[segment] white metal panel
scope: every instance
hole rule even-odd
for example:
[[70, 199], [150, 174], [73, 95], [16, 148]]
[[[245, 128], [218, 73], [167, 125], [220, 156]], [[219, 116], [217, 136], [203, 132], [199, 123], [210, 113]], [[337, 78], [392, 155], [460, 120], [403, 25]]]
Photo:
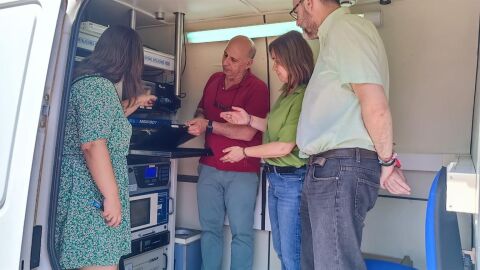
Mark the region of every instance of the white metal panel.
[[[159, 11], [164, 11], [167, 15], [176, 12], [182, 12], [186, 14], [185, 20], [190, 21], [237, 16], [246, 15], [244, 16], [259, 14], [259, 9], [252, 1], [242, 0], [225, 0], [221, 1], [215, 0], [179, 0], [175, 1], [167, 0], [115, 0], [115, 1], [127, 3], [140, 9], [152, 13]], [[291, 7], [291, 0], [270, 0], [271, 4], [267, 11], [273, 12], [285, 10], [285, 7]], [[166, 20], [171, 20], [170, 15]]]
[[[472, 157], [476, 171], [476, 184], [478, 188], [480, 185], [480, 91], [478, 91], [480, 88], [480, 69], [478, 65], [480, 62], [480, 54], [477, 53], [477, 68], [476, 72], [477, 76], [476, 87], [477, 91], [475, 91], [474, 118], [472, 130], [472, 138], [471, 151]], [[475, 255], [478, 261], [480, 258], [480, 226], [479, 213], [473, 215], [474, 225], [474, 239]], [[477, 200], [480, 196], [480, 192], [477, 187], [477, 195], [476, 193]], [[480, 48], [480, 37], [476, 48]], [[480, 205], [477, 204], [477, 209], [480, 209]], [[479, 267], [477, 262], [477, 264], [477, 270]]]
[[288, 13], [292, 8], [292, 0], [248, 0], [248, 2], [255, 6], [260, 10], [265, 13], [282, 12]]
[[[134, 6], [153, 15], [156, 12], [165, 12], [165, 17], [167, 21], [172, 22], [173, 18], [171, 14], [174, 12], [182, 12], [186, 14], [186, 21], [210, 20], [216, 18], [223, 18], [237, 16], [243, 16], [260, 15], [272, 13], [288, 13], [292, 7], [292, 0], [225, 0], [221, 1], [215, 0], [178, 0], [174, 1], [170, 0], [113, 0], [116, 1], [126, 3], [129, 5]], [[379, 3], [379, 0], [357, 0], [357, 4], [362, 4]]]
[[[6, 190], [8, 183], [8, 169], [10, 165], [10, 160], [13, 148], [13, 142], [16, 130], [18, 107], [22, 93], [26, 69], [25, 65], [31, 48], [36, 18], [39, 8], [37, 5], [22, 5], [22, 6], [0, 9], [0, 31], [5, 38], [2, 43], [0, 49], [0, 58], [2, 62], [0, 76], [2, 83], [2, 89], [0, 103], [0, 113], [2, 116], [2, 131], [0, 135], [0, 209], [6, 198]], [[26, 19], [20, 20], [12, 25], [8, 24], [16, 17], [20, 17], [20, 13], [24, 15]]]
[[[1, 159], [0, 177], [3, 185], [0, 189], [3, 199], [3, 204], [0, 209], [0, 237], [2, 244], [8, 244], [8, 248], [2, 245], [0, 256], [0, 269], [19, 269], [23, 227], [34, 147], [48, 65], [61, 0], [44, 1], [11, 1], [7, 3], [3, 1], [0, 5], [0, 32], [5, 37], [0, 44], [0, 58], [2, 65], [0, 76], [2, 83], [0, 112], [2, 116]], [[4, 125], [4, 121], [9, 123]]]
[[470, 156], [459, 156], [457, 161], [450, 163], [447, 169], [447, 180], [446, 203], [446, 207], [447, 211], [451, 211], [469, 213], [475, 214], [478, 213], [478, 195], [476, 179], [477, 177], [472, 159]]

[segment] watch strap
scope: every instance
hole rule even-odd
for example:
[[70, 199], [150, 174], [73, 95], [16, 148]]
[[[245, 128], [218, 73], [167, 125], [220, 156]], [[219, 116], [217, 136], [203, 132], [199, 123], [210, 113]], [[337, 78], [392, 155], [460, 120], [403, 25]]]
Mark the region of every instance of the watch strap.
[[206, 129], [206, 133], [208, 134], [212, 133], [213, 129], [213, 122], [212, 120], [208, 120], [208, 123]]

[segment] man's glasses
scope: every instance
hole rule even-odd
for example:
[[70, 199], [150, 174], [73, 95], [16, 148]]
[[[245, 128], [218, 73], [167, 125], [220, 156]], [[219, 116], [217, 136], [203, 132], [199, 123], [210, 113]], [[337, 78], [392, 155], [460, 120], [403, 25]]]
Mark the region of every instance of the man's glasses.
[[298, 15], [296, 10], [298, 7], [304, 0], [300, 0], [293, 8], [289, 13], [291, 17], [295, 19], [296, 20], [298, 19]]

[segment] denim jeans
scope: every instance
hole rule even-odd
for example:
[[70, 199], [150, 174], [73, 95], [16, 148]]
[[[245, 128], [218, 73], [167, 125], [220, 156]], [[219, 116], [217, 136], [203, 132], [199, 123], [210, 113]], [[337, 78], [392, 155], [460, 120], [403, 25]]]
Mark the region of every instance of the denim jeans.
[[199, 214], [199, 218], [202, 231], [201, 243], [202, 263], [202, 270], [221, 270], [222, 263], [224, 242], [223, 243], [225, 213], [228, 217], [232, 234], [231, 251], [231, 270], [251, 270], [253, 265], [254, 247], [254, 234], [253, 227], [256, 198], [258, 188], [259, 178], [256, 173], [222, 171], [210, 166], [203, 165], [199, 165], [199, 179], [197, 185], [197, 198]]
[[273, 241], [273, 246], [281, 262], [282, 270], [300, 270], [300, 238], [301, 234], [300, 217], [300, 199], [305, 173], [305, 168], [301, 168], [292, 173], [283, 173], [271, 172], [267, 174], [269, 182], [268, 197], [268, 205]]
[[303, 269], [314, 270], [367, 270], [360, 250], [364, 220], [367, 212], [374, 206], [378, 193], [381, 168], [374, 152], [362, 149], [352, 148], [349, 154], [322, 156], [322, 154], [310, 158], [303, 188], [301, 203], [302, 241], [301, 261]]

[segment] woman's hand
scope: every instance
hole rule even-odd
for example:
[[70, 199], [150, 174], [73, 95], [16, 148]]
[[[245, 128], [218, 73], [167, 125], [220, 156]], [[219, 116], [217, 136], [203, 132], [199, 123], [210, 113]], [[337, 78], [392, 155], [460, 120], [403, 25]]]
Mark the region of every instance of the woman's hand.
[[237, 162], [245, 158], [244, 149], [238, 146], [232, 146], [234, 147], [225, 148], [222, 152], [227, 154], [222, 157], [219, 159], [223, 162], [228, 162], [232, 163]]
[[107, 225], [111, 227], [117, 227], [120, 225], [121, 221], [121, 207], [120, 200], [117, 196], [113, 198], [105, 198], [103, 204], [104, 210], [102, 214], [103, 217]]
[[220, 117], [232, 124], [243, 125], [248, 125], [250, 121], [251, 117], [243, 108], [232, 106], [233, 111], [224, 112], [220, 113]]
[[126, 116], [127, 117], [137, 110], [140, 106], [147, 107], [152, 107], [157, 99], [157, 97], [153, 95], [146, 93], [148, 94], [143, 94], [136, 97], [134, 103], [132, 103], [133, 105], [129, 104], [129, 102], [133, 102], [134, 99], [132, 98], [124, 100], [121, 102], [125, 117]]
[[149, 107], [153, 106], [157, 98], [155, 95], [147, 94], [143, 94], [139, 96], [138, 95], [136, 102], [138, 106]]

